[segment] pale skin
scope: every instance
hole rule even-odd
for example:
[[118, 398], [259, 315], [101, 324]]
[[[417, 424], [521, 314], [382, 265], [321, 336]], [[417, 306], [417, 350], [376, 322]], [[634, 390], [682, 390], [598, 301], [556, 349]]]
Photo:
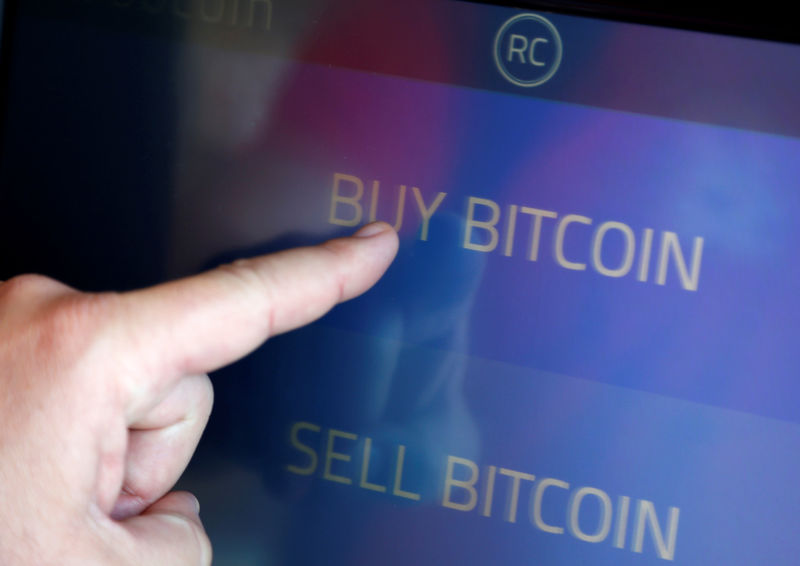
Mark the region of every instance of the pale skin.
[[192, 494], [171, 491], [193, 454], [211, 411], [213, 392], [207, 373], [243, 357], [270, 337], [313, 321], [338, 303], [363, 293], [378, 280], [392, 260], [398, 247], [397, 235], [384, 223], [366, 226], [353, 237], [243, 261], [193, 277], [130, 293], [86, 294], [42, 276], [21, 276], [0, 284], [0, 532], [0, 565], [110, 566], [210, 565], [213, 552], [200, 520], [198, 502]]

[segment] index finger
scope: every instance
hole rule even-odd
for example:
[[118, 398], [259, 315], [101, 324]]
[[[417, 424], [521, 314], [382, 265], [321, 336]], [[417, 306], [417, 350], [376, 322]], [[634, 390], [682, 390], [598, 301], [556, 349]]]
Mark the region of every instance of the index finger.
[[355, 297], [370, 288], [383, 274], [396, 254], [398, 243], [396, 232], [383, 222], [365, 226], [352, 237], [333, 240], [318, 246], [295, 249], [236, 262], [196, 276], [121, 295], [119, 299], [120, 309], [115, 322], [124, 343], [114, 346], [127, 354], [126, 366], [144, 364], [133, 388], [160, 388], [180, 376], [209, 372], [234, 362], [259, 346], [269, 337], [308, 323], [321, 316], [339, 302]]

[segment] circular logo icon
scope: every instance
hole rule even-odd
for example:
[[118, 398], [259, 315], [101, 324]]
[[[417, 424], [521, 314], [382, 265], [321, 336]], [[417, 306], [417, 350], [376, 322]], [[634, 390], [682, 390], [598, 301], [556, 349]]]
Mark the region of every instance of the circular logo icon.
[[495, 62], [502, 75], [510, 82], [521, 87], [533, 87], [538, 86], [550, 80], [560, 67], [563, 51], [563, 45], [558, 31], [550, 21], [537, 14], [528, 13], [518, 15], [508, 20], [499, 30], [495, 40], [494, 53]]

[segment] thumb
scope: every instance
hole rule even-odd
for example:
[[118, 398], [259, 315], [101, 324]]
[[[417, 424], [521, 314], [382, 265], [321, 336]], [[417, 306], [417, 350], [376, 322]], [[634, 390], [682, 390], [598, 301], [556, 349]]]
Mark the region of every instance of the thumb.
[[136, 542], [136, 564], [146, 564], [150, 566], [207, 566], [211, 564], [212, 556], [211, 545], [199, 517], [199, 505], [196, 498], [188, 492], [171, 492], [152, 505], [140, 515], [126, 520], [122, 523]]

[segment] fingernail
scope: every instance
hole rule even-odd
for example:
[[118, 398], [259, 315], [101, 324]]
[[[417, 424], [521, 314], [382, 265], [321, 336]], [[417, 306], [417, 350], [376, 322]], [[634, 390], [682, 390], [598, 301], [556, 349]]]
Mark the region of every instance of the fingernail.
[[374, 222], [363, 227], [354, 234], [354, 237], [361, 238], [369, 238], [380, 234], [386, 232], [389, 227], [386, 223], [382, 222]]
[[197, 497], [192, 494], [192, 497], [194, 501], [195, 513], [199, 515], [200, 511], [200, 503]]

